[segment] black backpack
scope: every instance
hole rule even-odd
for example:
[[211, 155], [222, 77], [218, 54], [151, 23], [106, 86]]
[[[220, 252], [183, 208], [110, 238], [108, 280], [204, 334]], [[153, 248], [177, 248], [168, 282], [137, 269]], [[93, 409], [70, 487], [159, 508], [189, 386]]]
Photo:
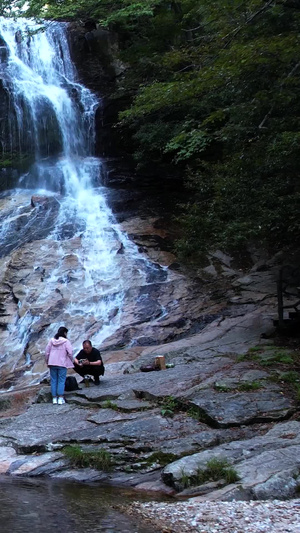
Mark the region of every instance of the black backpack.
[[66, 378], [65, 385], [65, 391], [68, 392], [76, 390], [79, 390], [80, 388], [78, 385], [76, 378], [73, 376], [69, 376]]

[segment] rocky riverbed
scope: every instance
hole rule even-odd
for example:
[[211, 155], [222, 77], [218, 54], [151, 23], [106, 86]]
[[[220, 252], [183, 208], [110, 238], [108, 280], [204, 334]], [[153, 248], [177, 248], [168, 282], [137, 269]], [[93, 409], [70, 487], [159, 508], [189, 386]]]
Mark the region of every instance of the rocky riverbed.
[[300, 500], [296, 499], [286, 502], [276, 500], [272, 501], [253, 501], [249, 502], [239, 501], [224, 502], [208, 501], [199, 502], [194, 499], [184, 503], [169, 504], [145, 503], [135, 503], [127, 510], [130, 514], [141, 516], [157, 526], [158, 530], [164, 533], [260, 533], [300, 533]]

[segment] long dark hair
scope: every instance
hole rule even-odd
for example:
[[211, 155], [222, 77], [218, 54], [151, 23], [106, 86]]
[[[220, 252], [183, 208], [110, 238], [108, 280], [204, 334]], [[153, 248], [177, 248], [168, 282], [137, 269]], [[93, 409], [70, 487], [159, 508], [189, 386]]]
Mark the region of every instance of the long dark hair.
[[54, 336], [54, 337], [56, 340], [60, 337], [68, 338], [67, 337], [68, 329], [65, 327], [59, 327], [58, 331], [57, 332]]

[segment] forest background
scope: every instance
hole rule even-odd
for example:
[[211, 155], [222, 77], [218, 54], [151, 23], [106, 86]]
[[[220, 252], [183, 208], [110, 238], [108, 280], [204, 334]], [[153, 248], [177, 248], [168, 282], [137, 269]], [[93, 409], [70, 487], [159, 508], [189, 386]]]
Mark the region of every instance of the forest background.
[[114, 125], [125, 148], [128, 141], [138, 170], [150, 166], [160, 176], [181, 176], [189, 192], [183, 205], [176, 208], [182, 234], [177, 243], [177, 252], [190, 261], [197, 261], [204, 250], [217, 246], [229, 251], [240, 250], [254, 243], [271, 251], [296, 242], [300, 236], [300, 185], [299, 181], [300, 153], [300, 0], [267, 1], [255, 0], [246, 1], [238, 0], [213, 1], [209, 0], [145, 0], [138, 2], [131, 0], [52, 0], [8, 1], [0, 1], [0, 14], [69, 21], [92, 21], [118, 34], [119, 58], [126, 67], [111, 98], [122, 99], [124, 107]]

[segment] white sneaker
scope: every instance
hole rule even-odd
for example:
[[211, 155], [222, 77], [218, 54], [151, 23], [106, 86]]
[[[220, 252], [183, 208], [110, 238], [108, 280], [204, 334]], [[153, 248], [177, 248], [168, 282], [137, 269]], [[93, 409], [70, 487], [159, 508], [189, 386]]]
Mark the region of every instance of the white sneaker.
[[65, 404], [65, 399], [63, 397], [59, 397], [57, 403], [60, 405]]
[[52, 402], [54, 404], [58, 404], [58, 398], [57, 397], [53, 397]]

